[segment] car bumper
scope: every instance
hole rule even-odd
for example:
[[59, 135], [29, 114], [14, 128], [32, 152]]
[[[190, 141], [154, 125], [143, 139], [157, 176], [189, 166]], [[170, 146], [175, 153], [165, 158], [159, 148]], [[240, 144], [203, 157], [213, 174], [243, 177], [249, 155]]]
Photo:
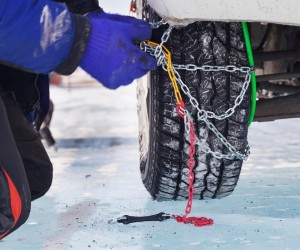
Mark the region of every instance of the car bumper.
[[270, 23], [274, 23], [300, 26], [300, 4], [299, 0], [188, 0], [190, 1], [182, 0], [147, 0], [151, 6], [162, 18], [175, 25], [186, 25], [195, 21], [223, 21], [227, 22], [236, 21], [261, 22]]

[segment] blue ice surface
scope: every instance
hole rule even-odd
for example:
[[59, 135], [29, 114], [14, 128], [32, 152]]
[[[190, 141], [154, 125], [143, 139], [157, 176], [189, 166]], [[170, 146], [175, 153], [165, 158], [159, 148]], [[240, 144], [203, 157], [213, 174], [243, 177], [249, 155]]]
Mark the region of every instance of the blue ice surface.
[[54, 165], [54, 179], [52, 187], [46, 196], [33, 203], [31, 215], [27, 222], [18, 230], [0, 242], [0, 249], [15, 250], [66, 249], [217, 249], [300, 249], [300, 200], [299, 131], [300, 119], [294, 119], [264, 123], [253, 123], [249, 130], [249, 141], [251, 148], [251, 156], [244, 164], [238, 185], [232, 195], [224, 199], [201, 201], [194, 201], [192, 215], [214, 218], [214, 226], [199, 228], [177, 223], [173, 220], [162, 222], [148, 222], [128, 225], [116, 224], [115, 219], [125, 214], [134, 215], [149, 215], [163, 211], [169, 213], [182, 214], [186, 205], [185, 201], [167, 202], [157, 202], [152, 200], [142, 184], [139, 171], [138, 128], [135, 85], [115, 91], [111, 91], [98, 87], [72, 89], [71, 91], [61, 88], [52, 88], [51, 91], [55, 106], [52, 131], [58, 142], [58, 152], [48, 151]]

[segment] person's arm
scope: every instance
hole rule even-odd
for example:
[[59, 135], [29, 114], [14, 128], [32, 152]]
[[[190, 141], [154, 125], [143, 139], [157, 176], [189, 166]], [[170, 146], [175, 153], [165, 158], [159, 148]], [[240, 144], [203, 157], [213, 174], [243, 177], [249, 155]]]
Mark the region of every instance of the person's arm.
[[140, 50], [136, 44], [144, 40], [150, 39], [152, 31], [150, 25], [144, 21], [127, 16], [103, 13], [103, 11], [92, 11], [86, 16], [71, 14], [65, 4], [47, 0], [29, 0], [25, 1], [13, 0], [3, 0], [0, 6], [0, 63], [21, 69], [45, 74], [53, 71], [65, 75], [70, 74], [79, 66], [105, 86], [112, 89], [131, 83], [135, 79], [156, 68], [156, 60], [151, 56]]
[[90, 31], [90, 24], [89, 20], [79, 15], [74, 15], [70, 13], [65, 4], [44, 0], [21, 1], [17, 0], [2, 0], [0, 7], [0, 62], [4, 64], [13, 66], [22, 69], [42, 73], [48, 73], [54, 70], [61, 74], [71, 74], [77, 67], [83, 55], [88, 42]]

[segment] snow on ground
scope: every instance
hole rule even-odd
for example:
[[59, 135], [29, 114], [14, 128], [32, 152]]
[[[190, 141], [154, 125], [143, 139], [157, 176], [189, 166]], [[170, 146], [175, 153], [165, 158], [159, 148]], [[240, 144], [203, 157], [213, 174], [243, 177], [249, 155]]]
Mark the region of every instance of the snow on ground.
[[[210, 227], [196, 228], [190, 225], [181, 225], [172, 220], [164, 222], [147, 222], [139, 224], [125, 225], [113, 223], [115, 219], [125, 214], [134, 215], [148, 215], [163, 211], [178, 214], [183, 213], [186, 202], [165, 202], [159, 203], [152, 200], [142, 185], [139, 172], [138, 131], [135, 85], [115, 91], [110, 91], [98, 86], [86, 88], [79, 87], [71, 89], [55, 87], [51, 89], [55, 110], [52, 127], [53, 134], [58, 141], [58, 152], [49, 151], [54, 167], [54, 178], [52, 187], [45, 197], [33, 202], [31, 215], [25, 225], [0, 242], [0, 249], [6, 250], [75, 249], [128, 249], [132, 250], [139, 249], [254, 249], [300, 249], [300, 156], [298, 152], [300, 148], [299, 119], [264, 123], [255, 123], [250, 127], [249, 139], [251, 147], [251, 155], [244, 165], [238, 186], [232, 196], [219, 200], [193, 201], [193, 215], [206, 216], [215, 219], [215, 225]], [[127, 14], [129, 0], [101, 0], [100, 3], [106, 11]]]
[[136, 94], [134, 85], [114, 91], [107, 90], [97, 85], [93, 87], [72, 89], [53, 87], [50, 91], [55, 104], [55, 110], [52, 127], [53, 134], [58, 141], [58, 152], [48, 151], [55, 167], [53, 186], [46, 196], [33, 203], [31, 216], [24, 226], [0, 242], [0, 249], [15, 250], [64, 249], [201, 249], [300, 249], [300, 183], [299, 129], [300, 119], [263, 123], [255, 123], [251, 126], [249, 138], [251, 147], [251, 156], [244, 165], [238, 187], [230, 197], [218, 200], [195, 201], [193, 205], [193, 215], [212, 217], [215, 221], [215, 226], [200, 228], [179, 224], [172, 220], [164, 222], [149, 222], [127, 225], [115, 223], [115, 219], [125, 214], [134, 215], [150, 215], [161, 211], [179, 214], [183, 213], [185, 202], [153, 202], [142, 184], [139, 173], [138, 126], [136, 107]]

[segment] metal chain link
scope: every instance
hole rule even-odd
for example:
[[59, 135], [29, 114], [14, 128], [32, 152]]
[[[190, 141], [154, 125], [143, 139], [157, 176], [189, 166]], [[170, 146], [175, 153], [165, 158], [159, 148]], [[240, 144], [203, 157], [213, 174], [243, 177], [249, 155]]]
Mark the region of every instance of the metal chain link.
[[[224, 120], [233, 115], [236, 109], [242, 102], [251, 80], [251, 72], [255, 69], [252, 67], [237, 67], [233, 65], [221, 66], [216, 66], [206, 65], [200, 66], [192, 64], [183, 65], [179, 64], [174, 64], [173, 67], [176, 79], [183, 93], [188, 97], [191, 104], [197, 111], [197, 119], [204, 122], [206, 124], [207, 128], [211, 130], [222, 143], [231, 153], [225, 154], [212, 151], [208, 146], [201, 144], [199, 138], [196, 139], [196, 143], [199, 147], [201, 152], [212, 155], [218, 159], [227, 159], [232, 160], [236, 158], [243, 160], [246, 160], [250, 153], [250, 149], [248, 143], [244, 152], [238, 152], [218, 130], [208, 119]], [[233, 106], [227, 110], [221, 115], [218, 115], [213, 112], [200, 109], [198, 101], [192, 95], [187, 85], [182, 80], [178, 70], [196, 71], [199, 70], [206, 72], [218, 72], [222, 71], [231, 73], [238, 72], [245, 74], [245, 79], [240, 93], [235, 100]], [[153, 56], [157, 59], [157, 64], [167, 71], [167, 60], [165, 55], [163, 52], [163, 45], [167, 42], [174, 27], [170, 25], [163, 35], [160, 44], [156, 47], [151, 46], [145, 42], [141, 42], [141, 49]], [[154, 29], [162, 25], [167, 23], [163, 20], [152, 24]], [[185, 123], [185, 128], [188, 134], [190, 130], [189, 124]], [[184, 112], [186, 117], [192, 117], [186, 109]]]
[[166, 21], [162, 19], [163, 20], [161, 20], [157, 22], [149, 22], [149, 24], [150, 24], [152, 29], [158, 29], [160, 26], [168, 24], [167, 23], [167, 21]]
[[[208, 119], [212, 119], [223, 120], [233, 115], [235, 111], [236, 107], [238, 107], [241, 103], [248, 88], [251, 80], [251, 68], [248, 68], [242, 88], [241, 92], [240, 93], [235, 100], [234, 105], [234, 106], [225, 111], [222, 115], [217, 115], [213, 112], [200, 109], [198, 101], [193, 97], [187, 85], [182, 81], [180, 76], [178, 72], [175, 71], [175, 74], [178, 80], [179, 85], [180, 85], [183, 92], [188, 96], [193, 107], [197, 109], [198, 113], [197, 115], [200, 120]], [[220, 71], [232, 72], [233, 71], [227, 71], [226, 67], [220, 66]], [[199, 70], [206, 71], [208, 71], [200, 68], [204, 67], [199, 67], [198, 66]], [[241, 69], [236, 67], [237, 70], [233, 72], [240, 71]], [[217, 66], [209, 66], [212, 67], [219, 67]]]

